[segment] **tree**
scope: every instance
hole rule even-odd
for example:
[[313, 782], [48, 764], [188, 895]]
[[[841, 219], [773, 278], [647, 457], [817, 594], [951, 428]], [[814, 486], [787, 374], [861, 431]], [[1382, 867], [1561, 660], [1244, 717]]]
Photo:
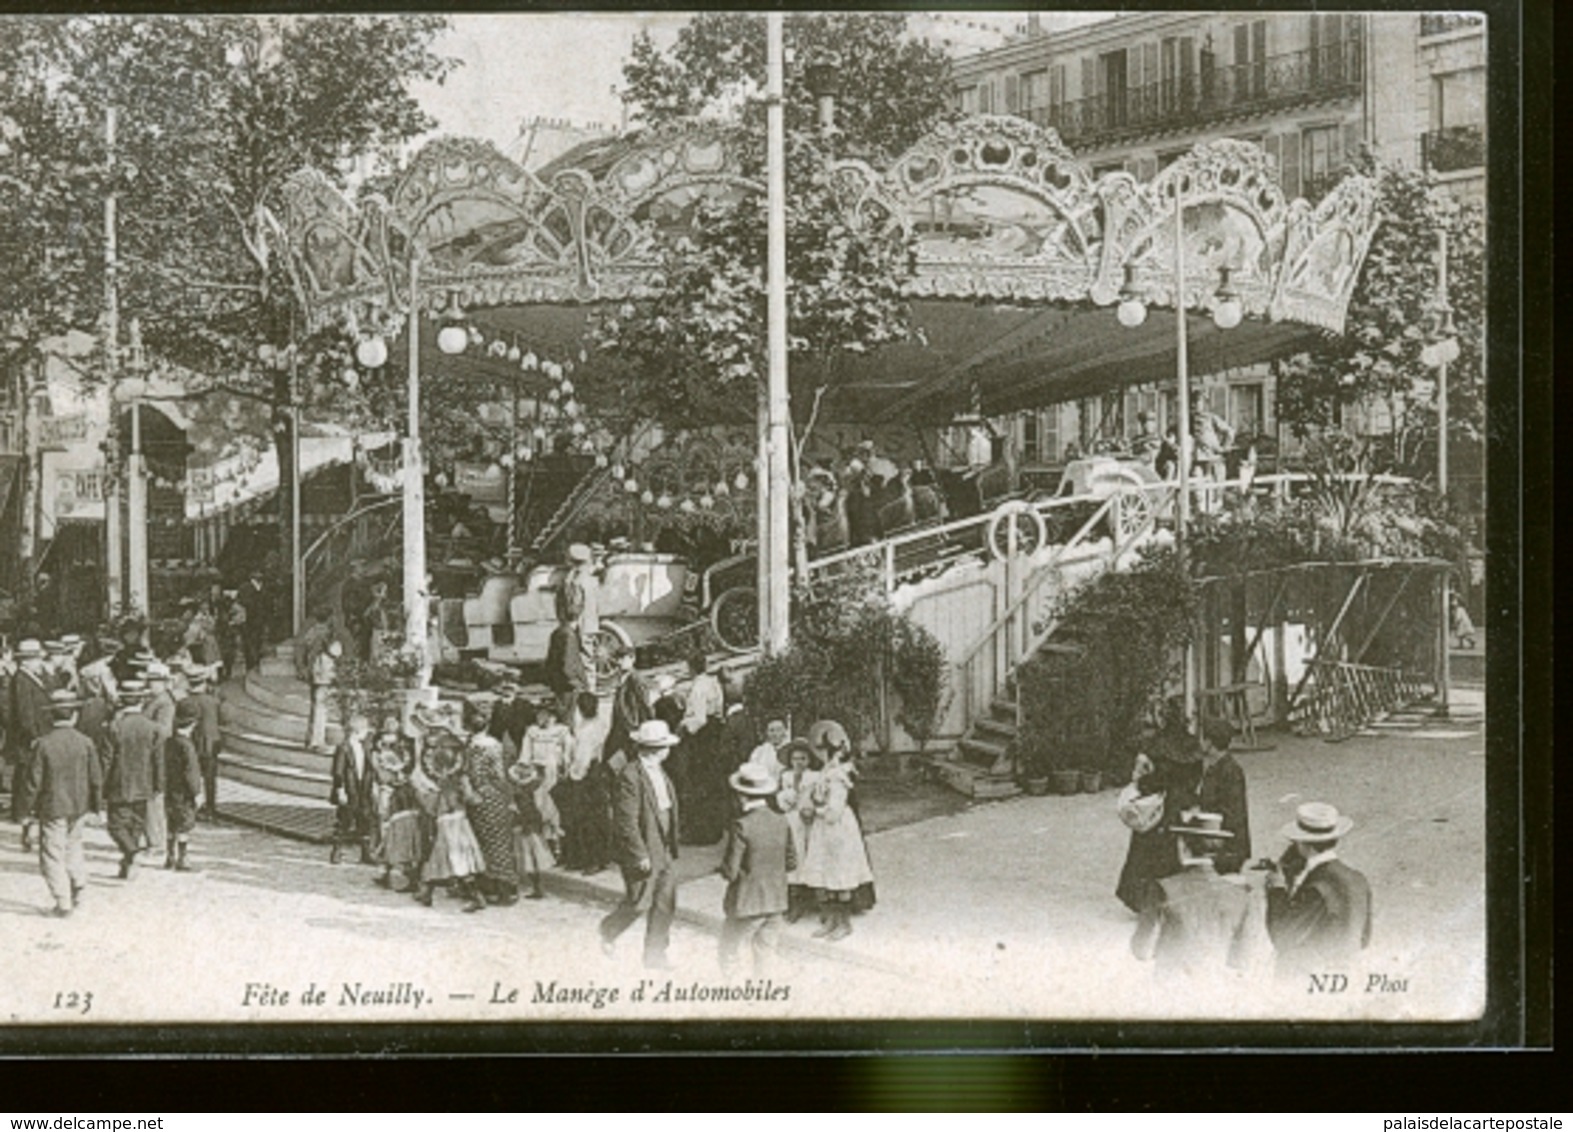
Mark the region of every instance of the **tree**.
[[1375, 162], [1365, 155], [1358, 170], [1379, 179], [1381, 220], [1350, 302], [1346, 334], [1321, 341], [1315, 349], [1276, 363], [1278, 415], [1300, 436], [1338, 425], [1342, 407], [1359, 404], [1386, 407], [1393, 424], [1392, 448], [1386, 459], [1397, 470], [1424, 474], [1434, 470], [1437, 371], [1423, 360], [1423, 350], [1436, 339], [1437, 255], [1439, 230], [1449, 236], [1449, 294], [1460, 352], [1449, 370], [1450, 435], [1480, 441], [1484, 425], [1484, 224], [1480, 208], [1460, 205], [1421, 171]]
[[[787, 149], [789, 373], [796, 430], [794, 477], [809, 433], [851, 360], [914, 333], [902, 286], [911, 269], [911, 249], [902, 238], [849, 219], [832, 159], [855, 155], [879, 167], [912, 144], [949, 113], [949, 61], [940, 50], [903, 38], [906, 17], [899, 14], [804, 14], [784, 21], [788, 58], [784, 78]], [[603, 315], [593, 333], [602, 358], [588, 396], [681, 427], [750, 420], [761, 393], [766, 371], [766, 210], [761, 198], [732, 196], [699, 201], [689, 235], [668, 250], [663, 293]], [[693, 117], [718, 120], [728, 128], [749, 172], [764, 180], [765, 107], [756, 94], [765, 70], [765, 19], [755, 14], [709, 13], [696, 16], [664, 55], [647, 36], [637, 40], [624, 70], [626, 100], [639, 124], [658, 129]], [[817, 100], [808, 83], [809, 67], [832, 60], [839, 83], [835, 134], [828, 140], [817, 129]], [[801, 493], [796, 491], [799, 565], [803, 565]]]
[[[302, 395], [331, 383], [349, 361], [341, 332], [326, 332], [309, 339], [296, 333], [294, 299], [273, 211], [286, 178], [308, 166], [344, 181], [366, 157], [388, 156], [433, 125], [409, 91], [413, 82], [442, 79], [454, 63], [435, 55], [430, 45], [446, 21], [439, 16], [354, 17], [78, 17], [50, 27], [57, 32], [50, 89], [56, 115], [73, 126], [72, 144], [89, 152], [93, 167], [109, 167], [101, 123], [111, 107], [120, 113], [114, 160], [119, 176], [120, 303], [125, 317], [138, 319], [150, 357], [204, 377], [194, 392], [219, 392], [257, 402], [266, 408], [281, 468], [280, 519], [286, 525], [293, 475], [290, 406]], [[79, 197], [96, 195], [101, 187], [85, 176], [73, 182]]]

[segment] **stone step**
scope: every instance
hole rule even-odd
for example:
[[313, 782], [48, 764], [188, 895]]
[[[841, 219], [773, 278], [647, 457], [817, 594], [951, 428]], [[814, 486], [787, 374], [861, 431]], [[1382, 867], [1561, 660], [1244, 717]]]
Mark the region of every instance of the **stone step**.
[[[232, 685], [224, 690], [220, 708], [221, 723], [226, 732], [246, 732], [302, 744], [307, 736], [308, 717], [294, 712], [283, 712], [256, 699], [241, 685]], [[330, 720], [327, 729], [327, 742], [337, 745], [343, 735], [340, 726]]]
[[995, 715], [1013, 720], [1017, 717], [1018, 705], [1016, 699], [1008, 697], [997, 697], [991, 701], [990, 708]]
[[1007, 746], [1002, 743], [990, 742], [982, 739], [967, 737], [958, 744], [958, 752], [962, 761], [971, 766], [985, 768], [989, 773], [997, 775], [1010, 775], [1014, 770]]
[[990, 774], [968, 764], [937, 758], [930, 765], [936, 776], [948, 786], [969, 797], [977, 799], [1008, 798], [1020, 793], [1020, 788], [1013, 777]]
[[319, 772], [284, 766], [250, 758], [226, 751], [219, 755], [219, 772], [221, 777], [254, 787], [297, 798], [325, 800], [331, 787], [331, 774], [326, 771]]
[[329, 772], [332, 760], [331, 752], [313, 751], [304, 744], [253, 733], [225, 731], [222, 740], [223, 749], [248, 760], [313, 771]]
[[1018, 735], [1018, 729], [1014, 719], [1006, 720], [993, 717], [981, 717], [974, 722], [974, 731], [982, 738], [1007, 742], [1015, 740]]
[[222, 818], [300, 841], [322, 844], [331, 841], [335, 823], [335, 810], [321, 797], [302, 797], [283, 793], [231, 779], [221, 779], [218, 794], [218, 809]]
[[248, 695], [261, 704], [283, 714], [299, 716], [303, 720], [308, 717], [310, 708], [309, 690], [306, 685], [292, 678], [271, 677], [254, 673], [247, 673], [242, 685]]

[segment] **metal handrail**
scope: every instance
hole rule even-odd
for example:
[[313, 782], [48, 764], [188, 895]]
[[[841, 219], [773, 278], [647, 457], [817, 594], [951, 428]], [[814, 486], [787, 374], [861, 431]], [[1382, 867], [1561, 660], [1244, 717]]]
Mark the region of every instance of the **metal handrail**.
[[388, 509], [402, 507], [403, 499], [399, 496], [390, 496], [361, 507], [343, 516], [320, 534], [306, 549], [301, 557], [301, 571], [308, 587], [312, 577], [313, 560], [324, 554], [332, 539], [340, 535], [346, 530], [352, 530], [371, 516]]

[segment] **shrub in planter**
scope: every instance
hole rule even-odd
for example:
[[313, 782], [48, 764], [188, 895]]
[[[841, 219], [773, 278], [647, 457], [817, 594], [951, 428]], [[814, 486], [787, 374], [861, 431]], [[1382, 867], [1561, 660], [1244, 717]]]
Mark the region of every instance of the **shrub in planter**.
[[755, 720], [788, 715], [800, 730], [817, 719], [837, 719], [854, 737], [879, 734], [882, 701], [890, 708], [892, 719], [921, 743], [931, 737], [946, 707], [948, 670], [941, 646], [931, 633], [892, 607], [874, 573], [854, 571], [795, 592], [791, 645], [783, 653], [763, 659], [750, 675], [744, 692], [748, 710]]
[[1055, 612], [1054, 643], [1074, 642], [1074, 649], [1045, 648], [1017, 670], [1023, 717], [1023, 757], [1028, 770], [1098, 771], [1115, 782], [1127, 775], [1141, 732], [1183, 656], [1181, 650], [1191, 634], [1196, 599], [1194, 586], [1172, 550], [1161, 550], [1143, 558], [1130, 572], [1105, 572], [1064, 596]]

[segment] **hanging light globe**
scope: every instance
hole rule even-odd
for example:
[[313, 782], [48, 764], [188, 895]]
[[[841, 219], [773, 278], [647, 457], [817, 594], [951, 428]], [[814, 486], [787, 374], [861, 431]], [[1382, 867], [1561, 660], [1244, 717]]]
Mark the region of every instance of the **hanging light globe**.
[[654, 493], [647, 488], [640, 496], [641, 502], [647, 506], [651, 504], [655, 501]]
[[469, 344], [469, 336], [464, 327], [456, 325], [442, 327], [438, 334], [437, 341], [439, 350], [443, 353], [451, 356], [461, 354], [466, 350]]
[[1127, 328], [1135, 328], [1141, 326], [1147, 318], [1147, 307], [1140, 299], [1132, 298], [1122, 299], [1118, 306], [1116, 312], [1118, 323]]
[[1238, 298], [1232, 297], [1221, 301], [1215, 306], [1213, 313], [1213, 321], [1216, 327], [1222, 330], [1230, 330], [1239, 326], [1243, 319], [1243, 310]]
[[699, 506], [706, 510], [712, 509], [715, 504], [715, 499], [711, 494], [707, 493], [700, 497], [699, 501]]
[[666, 493], [662, 493], [658, 498], [656, 502], [658, 507], [664, 510], [672, 508], [673, 502], [672, 497]]
[[695, 502], [690, 498], [684, 498], [679, 505], [679, 510], [686, 514], [692, 514], [697, 510]]
[[507, 350], [507, 357], [510, 362], [519, 362], [522, 358], [522, 352], [518, 346], [513, 346]]
[[574, 383], [570, 380], [566, 378], [560, 383], [560, 387], [564, 395], [571, 395], [575, 389]]
[[631, 477], [625, 480], [623, 485], [626, 492], [630, 494], [636, 494], [639, 490], [639, 486], [636, 480]]
[[532, 435], [538, 440], [544, 441], [547, 436], [547, 431], [544, 426], [538, 425], [532, 429]]
[[577, 437], [583, 437], [587, 431], [587, 427], [583, 421], [576, 420], [571, 423], [570, 430], [571, 434]]
[[379, 369], [388, 361], [388, 348], [386, 342], [379, 334], [360, 340], [356, 348], [356, 360], [365, 369]]
[[729, 496], [731, 489], [729, 483], [723, 479], [716, 482], [714, 490], [717, 497], [725, 497]]
[[484, 344], [484, 337], [479, 329], [473, 325], [468, 328], [468, 335], [471, 345], [480, 346]]
[[595, 463], [597, 468], [603, 469], [607, 467], [609, 462], [608, 457], [603, 453], [598, 452], [595, 457]]
[[733, 481], [734, 486], [737, 490], [742, 491], [747, 489], [750, 481], [747, 472], [743, 471], [739, 471]]
[[521, 367], [526, 370], [535, 370], [539, 364], [537, 356], [533, 351], [525, 353], [521, 361]]
[[353, 389], [358, 385], [359, 377], [358, 373], [353, 367], [347, 367], [341, 374], [341, 380], [346, 387]]

